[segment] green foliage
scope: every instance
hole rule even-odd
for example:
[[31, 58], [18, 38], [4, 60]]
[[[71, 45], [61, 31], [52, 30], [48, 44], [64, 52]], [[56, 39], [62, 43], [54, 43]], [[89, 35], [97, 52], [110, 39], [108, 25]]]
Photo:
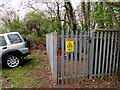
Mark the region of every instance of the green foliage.
[[26, 29], [30, 32], [28, 33], [33, 33], [34, 32], [38, 35], [36, 36], [41, 36], [52, 31], [56, 30], [55, 24], [57, 24], [53, 22], [53, 24], [50, 19], [44, 15], [44, 14], [33, 11], [28, 13], [27, 13], [24, 19], [24, 20], [26, 23]]
[[23, 37], [29, 37], [34, 44], [40, 43], [41, 36], [38, 35], [37, 32], [33, 32], [27, 35], [23, 35]]
[[112, 17], [110, 9], [105, 6], [103, 2], [99, 3], [94, 4], [93, 8], [94, 7], [93, 17], [92, 18], [96, 24], [97, 23], [99, 26], [98, 27], [102, 29], [103, 28], [110, 28], [108, 29], [112, 28], [111, 29], [113, 28], [113, 24]]
[[18, 15], [17, 17], [15, 16], [16, 17], [12, 17], [14, 18], [10, 20], [7, 16], [6, 16], [2, 18], [4, 28], [1, 29], [3, 33], [4, 32], [18, 32], [23, 33], [23, 32], [25, 29], [25, 25], [23, 21], [19, 19]]
[[8, 15], [7, 17], [7, 15], [2, 18], [3, 25], [2, 26], [0, 29], [0, 32], [18, 32], [24, 37], [29, 37], [34, 44], [40, 43], [40, 39], [43, 38], [45, 38], [45, 35], [48, 33], [52, 32], [56, 30], [59, 30], [59, 28], [57, 27], [59, 23], [58, 21], [54, 20], [54, 18], [46, 17], [43, 13], [32, 11], [30, 12], [28, 12], [23, 19], [19, 19], [21, 18], [16, 15], [14, 16], [10, 16]]
[[28, 36], [33, 35], [37, 36], [41, 37], [39, 36], [44, 36], [44, 34], [57, 30], [58, 30], [57, 24], [60, 22], [52, 21], [52, 19], [50, 18], [45, 16], [44, 14], [33, 11], [29, 12], [26, 14], [24, 19], [20, 20], [21, 19], [17, 16], [12, 17], [12, 19], [8, 18], [12, 16], [6, 16], [2, 18], [3, 26], [0, 30], [0, 32], [18, 32], [22, 34], [23, 35], [30, 35]]
[[0, 28], [0, 32], [5, 33], [3, 32], [7, 32], [8, 31], [2, 28]]

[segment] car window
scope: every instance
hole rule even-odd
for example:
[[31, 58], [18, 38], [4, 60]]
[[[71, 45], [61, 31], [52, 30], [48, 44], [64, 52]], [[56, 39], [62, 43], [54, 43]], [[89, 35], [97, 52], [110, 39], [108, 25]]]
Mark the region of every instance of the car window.
[[2, 36], [0, 36], [0, 46], [4, 46], [7, 45], [7, 44], [4, 37]]
[[12, 34], [8, 35], [8, 37], [10, 41], [11, 44], [21, 43], [22, 41], [18, 34]]

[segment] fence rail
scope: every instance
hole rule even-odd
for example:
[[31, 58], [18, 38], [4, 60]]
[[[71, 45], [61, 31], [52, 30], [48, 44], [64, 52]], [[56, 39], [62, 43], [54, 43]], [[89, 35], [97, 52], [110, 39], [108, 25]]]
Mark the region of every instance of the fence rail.
[[[81, 81], [82, 80], [94, 78], [99, 77], [104, 77], [116, 74], [118, 71], [118, 63], [120, 60], [120, 55], [119, 50], [120, 52], [119, 46], [119, 42], [118, 31], [98, 31], [82, 32], [82, 31], [74, 33], [73, 31], [71, 32], [65, 31], [67, 32], [62, 31], [60, 35], [57, 35], [57, 32], [54, 32], [46, 35], [47, 48], [48, 56], [49, 56], [52, 73], [53, 78], [57, 84], [64, 84], [71, 83], [75, 82], [76, 83]], [[74, 51], [66, 51], [67, 45], [67, 40], [70, 39], [71, 46], [67, 46], [72, 48], [70, 49]]]

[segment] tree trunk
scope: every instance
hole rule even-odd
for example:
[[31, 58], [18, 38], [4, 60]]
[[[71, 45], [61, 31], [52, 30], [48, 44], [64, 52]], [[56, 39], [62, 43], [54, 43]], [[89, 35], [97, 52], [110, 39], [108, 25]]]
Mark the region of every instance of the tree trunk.
[[55, 2], [57, 3], [57, 19], [59, 31], [62, 29], [61, 26], [61, 22], [60, 13], [59, 2]]
[[83, 16], [83, 23], [85, 27], [84, 28], [85, 32], [86, 31], [90, 30], [90, 2], [84, 3], [86, 2], [81, 2], [81, 8]]
[[66, 15], [68, 19], [69, 23], [70, 21], [70, 26], [74, 32], [77, 30], [77, 27], [75, 14], [73, 10], [73, 8], [70, 2], [65, 2]]

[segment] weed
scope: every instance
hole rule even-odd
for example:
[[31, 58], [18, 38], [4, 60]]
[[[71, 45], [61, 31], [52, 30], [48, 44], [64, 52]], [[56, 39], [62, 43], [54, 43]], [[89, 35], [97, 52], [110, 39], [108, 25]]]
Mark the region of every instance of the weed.
[[3, 76], [7, 75], [11, 73], [11, 70], [7, 69], [3, 69], [2, 72], [2, 76]]
[[4, 81], [8, 81], [14, 79], [10, 77], [7, 78], [5, 78]]
[[45, 61], [42, 57], [39, 61], [43, 62], [44, 61]]
[[43, 84], [43, 82], [38, 81], [37, 84]]
[[36, 76], [32, 76], [33, 80], [36, 80], [38, 78]]
[[39, 65], [41, 66], [36, 67], [36, 69], [44, 69], [45, 71], [45, 66], [43, 65]]
[[2, 76], [2, 72], [0, 70], [0, 78]]
[[23, 76], [28, 77], [32, 75], [33, 74], [29, 73]]
[[96, 79], [101, 79], [101, 77], [96, 77]]
[[20, 82], [24, 81], [24, 79], [20, 77], [16, 77], [15, 80], [15, 81]]
[[15, 77], [11, 80], [13, 80], [13, 83], [11, 83], [10, 88], [17, 88], [15, 87], [19, 88], [23, 86], [22, 82], [26, 79], [24, 79], [20, 77]]
[[10, 85], [10, 88], [18, 88], [23, 87], [23, 84], [22, 83], [14, 82]]
[[21, 73], [23, 71], [17, 70], [16, 69], [15, 73]]

